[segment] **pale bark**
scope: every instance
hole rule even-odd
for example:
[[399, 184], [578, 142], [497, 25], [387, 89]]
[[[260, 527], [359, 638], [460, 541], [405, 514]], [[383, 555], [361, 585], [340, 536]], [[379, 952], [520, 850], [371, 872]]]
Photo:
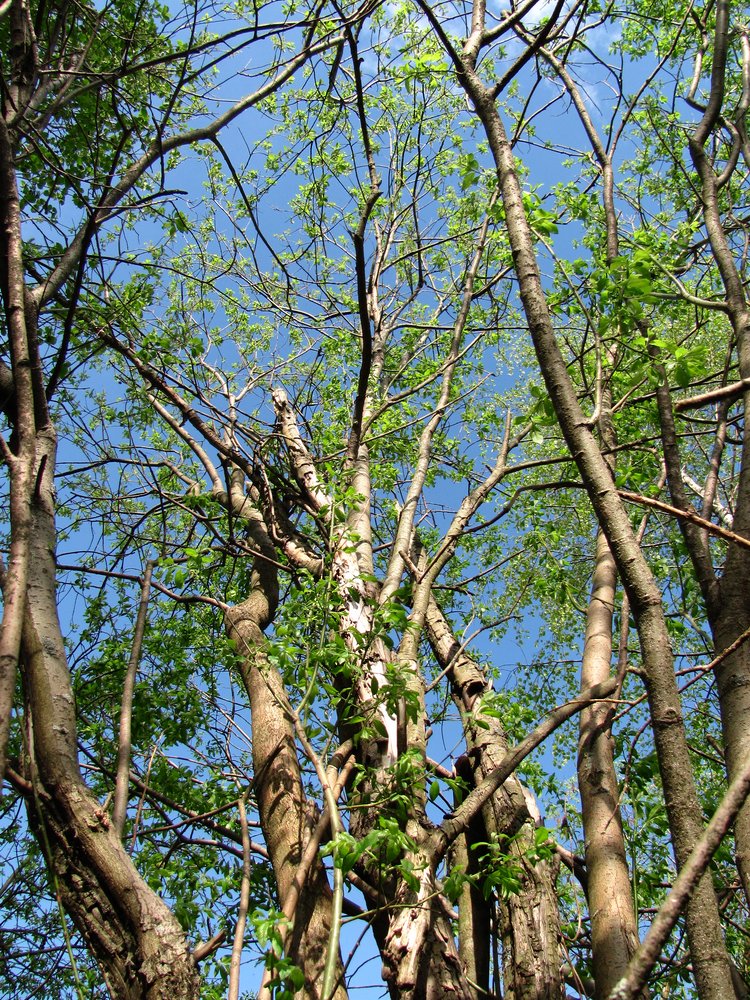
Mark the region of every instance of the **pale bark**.
[[[612, 706], [600, 703], [582, 710], [579, 724], [578, 781], [581, 796], [587, 878], [587, 896], [591, 926], [592, 958], [596, 998], [604, 998], [622, 977], [638, 944], [637, 926], [633, 909], [629, 869], [625, 852], [611, 729]], [[617, 572], [606, 538], [600, 531], [597, 535], [595, 568], [587, 619], [580, 683], [584, 689], [607, 679], [611, 674], [612, 626]]]
[[[414, 865], [420, 879], [416, 891], [401, 881], [396, 890], [388, 915], [388, 928], [382, 948], [383, 972], [392, 997], [402, 1000], [440, 1000], [445, 997], [473, 1000], [473, 995], [461, 964], [455, 941], [449, 908], [436, 883], [432, 856], [419, 850], [409, 859]], [[415, 833], [423, 839], [422, 830], [410, 829], [411, 824], [407, 824], [407, 833]]]

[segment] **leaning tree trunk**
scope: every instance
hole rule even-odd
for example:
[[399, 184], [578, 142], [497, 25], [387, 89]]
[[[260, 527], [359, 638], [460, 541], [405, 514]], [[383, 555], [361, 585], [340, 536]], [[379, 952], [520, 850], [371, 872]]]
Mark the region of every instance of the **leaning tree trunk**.
[[29, 749], [27, 806], [31, 823], [47, 861], [49, 870], [64, 906], [98, 962], [112, 997], [118, 1000], [198, 1000], [200, 980], [184, 934], [174, 915], [139, 875], [109, 821], [108, 815], [86, 788], [78, 767], [74, 701], [56, 605], [54, 494], [55, 434], [49, 425], [36, 436], [40, 464], [34, 492], [30, 498], [29, 579], [22, 645], [22, 673], [32, 735]]
[[[733, 116], [732, 133], [747, 145], [747, 118], [750, 107], [750, 43], [746, 26], [741, 28], [743, 89], [741, 98], [733, 109], [725, 108], [726, 70], [729, 52], [730, 20], [731, 5], [729, 0], [717, 0], [712, 54], [710, 94], [702, 118], [688, 142], [689, 152], [699, 179], [704, 221], [712, 253], [725, 290], [727, 310], [737, 347], [739, 374], [743, 380], [750, 378], [750, 314], [742, 275], [738, 270], [723, 222], [720, 193], [735, 167], [716, 170], [713, 147], [716, 126], [727, 127], [721, 116]], [[750, 730], [747, 721], [750, 710], [750, 652], [746, 645], [722, 660], [716, 671], [727, 767], [730, 780], [738, 774], [750, 753]], [[750, 601], [747, 584], [750, 567], [750, 556], [746, 549], [734, 545], [729, 548], [723, 574], [719, 582], [719, 598], [712, 609], [711, 597], [705, 591], [717, 656], [721, 654], [750, 626]], [[743, 394], [744, 435], [738, 493], [735, 502], [734, 531], [750, 538], [750, 443], [747, 432], [747, 421], [750, 414], [750, 391]], [[745, 803], [735, 824], [738, 866], [746, 897], [750, 903], [750, 803]]]
[[[323, 865], [319, 860], [314, 831], [321, 817], [305, 795], [296, 747], [294, 717], [280, 673], [267, 661], [265, 629], [273, 622], [279, 598], [276, 552], [261, 510], [246, 493], [244, 475], [237, 467], [231, 472], [229, 492], [215, 491], [216, 498], [243, 524], [258, 554], [253, 563], [248, 594], [244, 601], [225, 612], [225, 627], [237, 650], [239, 671], [248, 696], [252, 723], [253, 784], [261, 826], [275, 876], [280, 908], [288, 923], [280, 927], [285, 954], [304, 974], [304, 986], [298, 995], [313, 1000], [321, 1000], [328, 945], [333, 925], [331, 892]], [[324, 1000], [346, 1000], [340, 956], [336, 956], [336, 987]], [[269, 969], [260, 996], [267, 996]]]
[[[525, 213], [521, 188], [511, 147], [491, 89], [484, 86], [475, 69], [483, 37], [485, 10], [480, 0], [474, 6], [472, 32], [464, 47], [460, 79], [483, 125], [496, 167], [520, 297], [542, 376], [568, 448], [578, 468], [596, 516], [609, 545], [632, 607], [638, 630], [657, 757], [664, 791], [670, 830], [678, 866], [683, 866], [702, 833], [701, 809], [695, 785], [685, 733], [668, 632], [659, 591], [635, 535], [609, 469], [579, 403], [553, 327], [537, 263], [533, 235]], [[734, 993], [716, 897], [709, 877], [702, 878], [687, 907], [686, 924], [697, 989], [702, 1000], [725, 1000]]]

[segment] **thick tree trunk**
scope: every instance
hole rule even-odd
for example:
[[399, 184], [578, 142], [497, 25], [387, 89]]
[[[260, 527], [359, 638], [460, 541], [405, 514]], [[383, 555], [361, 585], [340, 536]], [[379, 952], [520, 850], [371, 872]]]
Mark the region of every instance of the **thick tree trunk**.
[[[736, 776], [750, 756], [750, 647], [747, 642], [732, 654], [723, 659], [715, 671], [719, 699], [725, 759], [730, 781]], [[721, 590], [723, 599], [721, 611], [713, 626], [715, 654], [719, 655], [750, 627], [750, 612], [747, 583], [750, 566], [741, 575], [732, 571], [723, 578]], [[750, 808], [746, 802], [735, 822], [736, 862], [746, 898], [750, 902]]]
[[[446, 900], [438, 890], [431, 857], [418, 852], [409, 859], [419, 880], [417, 890], [400, 880], [388, 913], [388, 928], [382, 947], [383, 971], [391, 996], [400, 1000], [440, 1000], [447, 997], [462, 1000], [475, 1000], [461, 963], [454, 936], [450, 911]], [[407, 824], [407, 833], [420, 835]]]
[[184, 933], [170, 910], [140, 877], [110, 824], [108, 815], [89, 793], [80, 776], [77, 758], [74, 702], [56, 606], [53, 483], [56, 438], [50, 426], [37, 439], [40, 468], [31, 505], [30, 569], [23, 637], [23, 676], [33, 732], [29, 773], [35, 790], [28, 802], [29, 815], [65, 907], [96, 958], [113, 998], [120, 1000], [198, 1000], [199, 978]]
[[[290, 893], [295, 893], [292, 933], [287, 936], [285, 950], [292, 962], [304, 972], [305, 986], [299, 995], [312, 1000], [322, 1000], [322, 987], [327, 948], [332, 926], [332, 906], [331, 891], [322, 865], [314, 860], [299, 886], [296, 881], [300, 863], [317, 818], [304, 794], [294, 738], [294, 727], [282, 681], [277, 671], [268, 664], [264, 654], [265, 639], [261, 626], [268, 624], [268, 597], [258, 585], [245, 603], [227, 611], [227, 628], [240, 653], [240, 668], [250, 703], [252, 719], [252, 744], [255, 788], [261, 825], [272, 864], [282, 908]], [[345, 1000], [347, 995], [339, 958], [339, 984], [330, 1000]]]

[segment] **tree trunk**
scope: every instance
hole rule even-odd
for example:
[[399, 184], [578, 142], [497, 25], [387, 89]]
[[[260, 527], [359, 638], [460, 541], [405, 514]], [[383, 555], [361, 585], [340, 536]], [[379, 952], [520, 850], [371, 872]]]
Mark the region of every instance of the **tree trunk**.
[[[331, 892], [323, 866], [315, 860], [297, 885], [297, 875], [301, 860], [317, 819], [304, 794], [294, 738], [294, 729], [283, 684], [278, 672], [268, 664], [264, 654], [265, 639], [260, 625], [268, 624], [268, 599], [257, 586], [246, 602], [226, 612], [227, 628], [240, 653], [240, 669], [250, 703], [252, 719], [252, 745], [255, 788], [261, 825], [273, 867], [281, 906], [295, 892], [296, 903], [293, 909], [291, 934], [286, 936], [285, 951], [290, 960], [305, 973], [305, 985], [298, 995], [313, 1000], [322, 1000], [321, 990], [328, 943], [332, 927]], [[343, 984], [343, 970], [339, 959], [339, 984], [330, 1000], [345, 1000], [347, 993]]]
[[[529, 859], [535, 848], [535, 827], [528, 810], [527, 795], [517, 777], [511, 776], [483, 807], [482, 817], [486, 841], [506, 846], [518, 873], [520, 884], [518, 893], [499, 899], [501, 934], [503, 950], [503, 981], [507, 1000], [560, 1000], [564, 995], [561, 966], [559, 915], [553, 866], [549, 862]], [[461, 649], [437, 603], [431, 598], [425, 622], [428, 636], [441, 668], [448, 669], [454, 697], [462, 714], [466, 743], [466, 755], [457, 762], [457, 773], [476, 786], [499, 765], [508, 749], [507, 740], [497, 715], [483, 712], [488, 683], [478, 665]]]
[[[659, 591], [638, 543], [608, 467], [579, 404], [553, 328], [537, 264], [532, 233], [526, 216], [514, 158], [492, 93], [483, 86], [473, 67], [481, 36], [473, 33], [465, 48], [461, 78], [483, 124], [496, 165], [521, 300], [541, 372], [563, 434], [580, 473], [601, 529], [605, 534], [636, 619], [642, 656], [656, 749], [677, 863], [681, 868], [702, 833], [701, 811], [686, 740], [669, 639]], [[710, 878], [703, 877], [688, 905], [686, 923], [698, 994], [704, 1000], [724, 1000], [733, 995], [730, 967], [723, 939], [717, 903]]]
[[388, 928], [382, 948], [383, 972], [392, 997], [402, 1000], [440, 1000], [445, 997], [474, 1000], [474, 996], [468, 982], [458, 954], [449, 908], [445, 899], [438, 890], [431, 860], [427, 855], [418, 852], [407, 860], [412, 863], [419, 880], [417, 890], [400, 879], [388, 913]]
[[[592, 957], [597, 1000], [604, 1000], [622, 977], [638, 945], [637, 926], [633, 910], [629, 869], [625, 851], [611, 736], [611, 706], [601, 701], [581, 711], [579, 723], [578, 781], [581, 796], [587, 878], [587, 896], [591, 925]], [[612, 624], [617, 572], [606, 538], [600, 531], [597, 535], [595, 570], [588, 609], [580, 685], [583, 690], [607, 680], [611, 674]]]
[[[743, 277], [738, 270], [723, 222], [720, 189], [727, 179], [717, 173], [714, 158], [715, 130], [723, 114], [737, 116], [734, 125], [737, 133], [746, 135], [748, 104], [748, 49], [743, 52], [743, 97], [733, 110], [724, 109], [730, 29], [730, 0], [718, 0], [716, 7], [709, 100], [705, 106], [701, 120], [688, 141], [690, 156], [699, 178], [704, 221], [712, 253], [724, 286], [728, 313], [737, 347], [739, 374], [743, 380], [750, 377], [750, 316]], [[722, 662], [716, 672], [725, 744], [726, 761], [730, 780], [738, 773], [750, 750], [750, 734], [747, 723], [750, 706], [750, 656], [744, 647]], [[720, 588], [720, 599], [712, 621], [716, 651], [721, 653], [743, 632], [750, 620], [750, 602], [747, 595], [747, 583], [750, 561], [746, 550], [730, 545]], [[747, 419], [750, 414], [750, 392], [743, 395], [744, 434], [739, 485], [735, 508], [734, 531], [750, 538], [750, 443], [747, 436]], [[735, 825], [735, 834], [738, 850], [738, 866], [747, 899], [750, 903], [750, 803], [745, 803]]]
[[199, 978], [184, 933], [171, 911], [140, 877], [112, 827], [107, 814], [84, 785], [78, 768], [74, 702], [56, 606], [54, 497], [55, 434], [49, 426], [36, 437], [40, 467], [31, 507], [30, 569], [22, 647], [23, 677], [32, 730], [30, 776], [34, 790], [27, 803], [30, 821], [35, 830], [63, 904], [97, 960], [112, 997], [118, 1000], [198, 1000]]

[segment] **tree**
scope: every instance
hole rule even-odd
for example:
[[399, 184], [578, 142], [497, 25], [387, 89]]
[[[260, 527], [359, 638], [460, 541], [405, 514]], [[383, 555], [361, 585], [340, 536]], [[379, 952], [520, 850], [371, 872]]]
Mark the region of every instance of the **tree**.
[[[18, 894], [7, 968], [28, 995], [62, 962], [64, 988], [123, 997], [240, 996], [243, 954], [266, 952], [260, 995], [345, 998], [354, 975], [341, 949], [342, 920], [361, 920], [382, 962], [382, 983], [392, 997], [481, 997], [639, 996], [648, 988], [704, 998], [746, 996], [747, 796], [747, 514], [745, 257], [750, 41], [725, 0], [702, 9], [629, 3], [622, 13], [590, 2], [489, 12], [484, 4], [222, 7], [35, 5], [13, 0], [0, 9], [4, 56], [0, 144], [5, 358], [0, 367], [8, 516], [0, 655], [0, 742], [5, 780], [6, 889]], [[502, 636], [534, 627], [559, 669], [550, 677], [540, 659], [506, 688], [494, 658]], [[564, 824], [549, 830], [540, 815], [566, 799]], [[603, 80], [612, 103], [599, 105], [589, 95]], [[580, 796], [580, 810], [562, 785], [575, 774]], [[642, 949], [637, 939], [661, 905]]]

